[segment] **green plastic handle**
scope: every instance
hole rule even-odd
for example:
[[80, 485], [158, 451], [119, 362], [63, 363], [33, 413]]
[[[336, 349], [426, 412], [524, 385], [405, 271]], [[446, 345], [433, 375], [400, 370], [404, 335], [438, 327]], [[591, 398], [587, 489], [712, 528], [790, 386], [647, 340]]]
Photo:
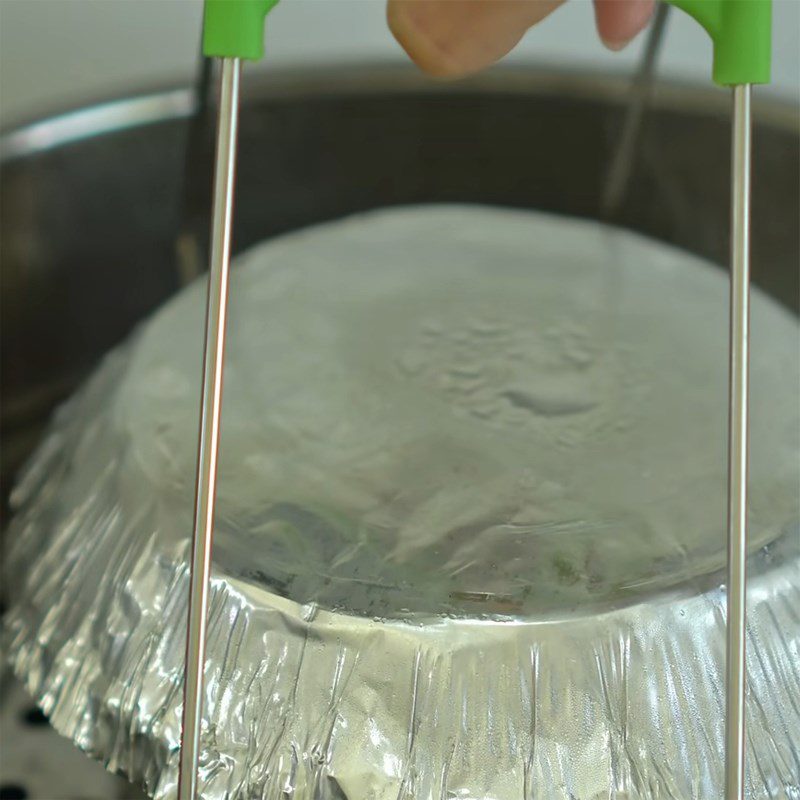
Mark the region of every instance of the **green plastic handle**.
[[225, 57], [258, 60], [264, 55], [264, 21], [267, 13], [277, 4], [278, 0], [205, 0], [203, 40], [203, 51], [206, 56], [215, 57]]
[[713, 79], [718, 84], [728, 86], [750, 83], [761, 84], [770, 82], [771, 54], [772, 0], [666, 0], [690, 15], [707, 31], [714, 43]]

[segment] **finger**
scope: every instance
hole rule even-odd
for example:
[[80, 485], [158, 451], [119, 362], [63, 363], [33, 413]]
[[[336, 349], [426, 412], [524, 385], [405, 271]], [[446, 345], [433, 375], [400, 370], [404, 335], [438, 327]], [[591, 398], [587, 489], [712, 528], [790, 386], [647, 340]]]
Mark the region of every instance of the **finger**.
[[389, 0], [387, 14], [390, 29], [400, 44], [419, 67], [430, 74], [442, 77], [458, 77], [479, 71], [506, 55], [519, 41], [527, 30], [557, 8], [565, 0]]
[[599, 36], [608, 48], [614, 50], [620, 50], [646, 26], [654, 10], [655, 0], [594, 0], [596, 24]]

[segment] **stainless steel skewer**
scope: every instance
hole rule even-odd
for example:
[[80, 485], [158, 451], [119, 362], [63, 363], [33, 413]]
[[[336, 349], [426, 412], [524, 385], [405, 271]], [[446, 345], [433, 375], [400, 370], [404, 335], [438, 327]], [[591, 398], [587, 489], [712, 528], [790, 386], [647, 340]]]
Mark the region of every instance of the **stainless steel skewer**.
[[[751, 142], [751, 84], [733, 86], [729, 355], [727, 571], [726, 670], [726, 699], [724, 767], [726, 800], [745, 800], [746, 595], [749, 371], [749, 299], [750, 269], [749, 265]], [[665, 28], [669, 6], [662, 3], [656, 14], [633, 85], [621, 136], [611, 162], [601, 202], [601, 211], [606, 218], [613, 217], [618, 210], [632, 169], [638, 137], [654, 73], [656, 59]]]
[[749, 257], [750, 222], [751, 124], [750, 84], [736, 85], [733, 91], [731, 239], [729, 375], [728, 524], [727, 627], [726, 723], [725, 738], [725, 770], [726, 800], [743, 800], [745, 772], [745, 679], [747, 510], [749, 363], [749, 289], [750, 278]]
[[641, 129], [650, 96], [656, 65], [671, 7], [665, 3], [659, 3], [642, 52], [641, 58], [632, 82], [620, 135], [610, 161], [610, 165], [605, 180], [600, 206], [601, 213], [606, 220], [615, 217], [624, 199], [637, 153]]
[[178, 800], [196, 799], [202, 716], [206, 635], [220, 426], [234, 183], [241, 62], [238, 58], [223, 58], [222, 62], [216, 156], [213, 196], [210, 264], [206, 322], [199, 441], [195, 495], [186, 649], [182, 738], [179, 766]]

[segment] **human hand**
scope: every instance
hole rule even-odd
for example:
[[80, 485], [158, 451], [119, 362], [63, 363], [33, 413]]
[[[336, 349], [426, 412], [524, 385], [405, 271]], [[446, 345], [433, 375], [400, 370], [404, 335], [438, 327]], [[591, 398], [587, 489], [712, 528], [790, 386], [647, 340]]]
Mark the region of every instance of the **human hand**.
[[[514, 48], [528, 29], [553, 12], [565, 0], [388, 0], [387, 17], [391, 31], [413, 61], [428, 74], [441, 77], [459, 77], [481, 70], [501, 58]], [[606, 46], [613, 50], [621, 49], [646, 25], [653, 12], [655, 0], [594, 0], [596, 24], [599, 36]]]

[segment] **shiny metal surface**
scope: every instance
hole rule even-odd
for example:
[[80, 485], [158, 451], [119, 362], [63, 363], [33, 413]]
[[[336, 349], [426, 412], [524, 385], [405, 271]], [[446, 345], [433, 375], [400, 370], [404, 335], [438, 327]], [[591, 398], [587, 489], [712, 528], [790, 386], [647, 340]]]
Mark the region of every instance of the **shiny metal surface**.
[[746, 610], [747, 588], [746, 582], [748, 491], [748, 454], [750, 295], [750, 252], [751, 86], [744, 85], [733, 88], [731, 235], [729, 379], [728, 504], [727, 651], [726, 688], [726, 800], [743, 800], [745, 795], [745, 776]]
[[10, 161], [101, 135], [129, 129], [162, 121], [166, 119], [181, 119], [187, 117], [193, 112], [196, 101], [192, 91], [185, 89], [178, 89], [150, 95], [112, 101], [88, 108], [67, 112], [55, 117], [28, 125], [0, 136], [0, 160]]
[[205, 664], [209, 584], [211, 567], [216, 495], [216, 485], [222, 399], [229, 270], [235, 178], [239, 101], [240, 59], [224, 58], [221, 64], [219, 113], [213, 202], [212, 208], [211, 261], [209, 269], [197, 471], [195, 482], [195, 504], [190, 571], [181, 748], [178, 787], [178, 800], [193, 800], [197, 795], [197, 776], [199, 765], [200, 733], [203, 711], [203, 679]]

